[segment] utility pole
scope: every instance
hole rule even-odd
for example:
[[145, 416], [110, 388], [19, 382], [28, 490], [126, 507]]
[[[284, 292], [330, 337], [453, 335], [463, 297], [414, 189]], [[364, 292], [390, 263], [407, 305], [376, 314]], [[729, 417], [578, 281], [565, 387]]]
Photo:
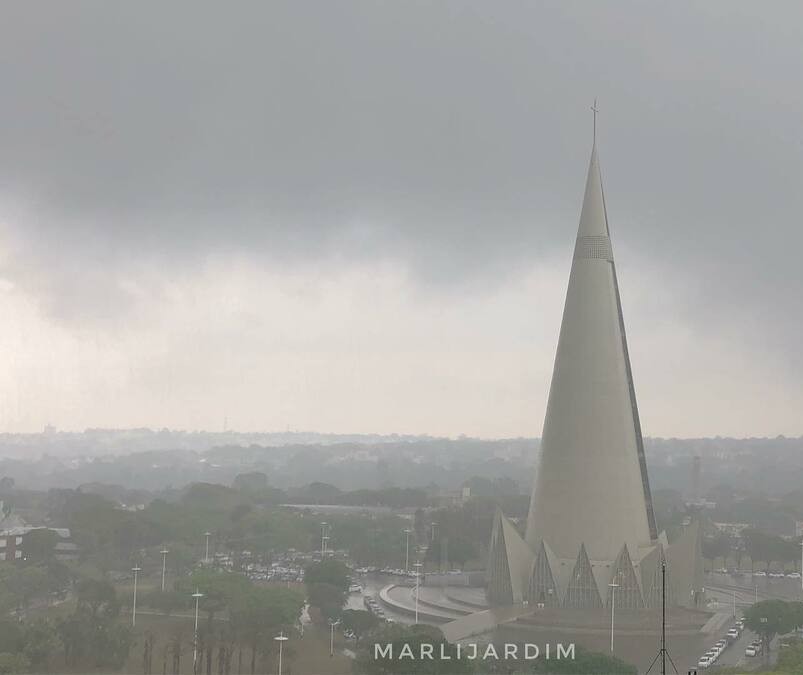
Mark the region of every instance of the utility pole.
[[161, 582], [161, 591], [164, 592], [165, 590], [166, 568], [166, 555], [170, 552], [165, 548], [160, 551], [163, 559], [162, 573]]
[[289, 638], [283, 634], [283, 630], [278, 636], [274, 637], [274, 640], [278, 641], [279, 645], [278, 675], [282, 675], [282, 654], [283, 642], [287, 641]]
[[423, 564], [419, 561], [413, 564], [416, 569], [415, 599], [415, 624], [417, 625], [419, 622], [419, 603], [420, 581], [420, 570]]
[[195, 620], [194, 629], [193, 652], [193, 672], [197, 674], [197, 662], [198, 640], [198, 631], [199, 609], [199, 600], [204, 594], [199, 592], [196, 587], [196, 592], [192, 596], [195, 600]]
[[329, 622], [331, 634], [330, 635], [330, 657], [333, 657], [334, 653], [334, 627], [339, 624], [340, 624], [340, 620], [332, 622], [331, 619]]
[[616, 590], [620, 585], [612, 581], [609, 585], [611, 589], [611, 621], [610, 644], [610, 650], [612, 654], [614, 651], [614, 626], [615, 604]]
[[206, 540], [205, 559], [205, 561], [208, 565], [209, 559], [209, 541], [211, 536], [211, 532], [207, 531], [204, 536], [205, 536]]
[[137, 588], [138, 574], [141, 570], [140, 566], [136, 566], [131, 569], [134, 575], [133, 596], [132, 624], [132, 627], [134, 627], [136, 623], [136, 617], [137, 595]]

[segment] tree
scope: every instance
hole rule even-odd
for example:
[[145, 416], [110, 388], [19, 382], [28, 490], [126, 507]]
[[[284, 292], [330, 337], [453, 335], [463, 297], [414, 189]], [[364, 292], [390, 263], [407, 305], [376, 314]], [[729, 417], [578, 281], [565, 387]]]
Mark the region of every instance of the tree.
[[358, 642], [361, 638], [378, 625], [379, 621], [377, 617], [371, 612], [364, 610], [356, 610], [348, 609], [343, 611], [341, 617], [344, 630], [352, 630]]
[[331, 584], [325, 583], [314, 583], [307, 586], [309, 604], [318, 609], [323, 620], [327, 621], [337, 619], [340, 615], [346, 600], [346, 592], [340, 588]]
[[[787, 553], [788, 543], [781, 537], [756, 529], [747, 529], [742, 532], [742, 537], [744, 541], [746, 549], [751, 558], [751, 563], [754, 569], [756, 560], [766, 562], [766, 568], [768, 571], [773, 562], [781, 561], [787, 558]], [[797, 556], [797, 550], [794, 555]]]
[[206, 612], [208, 625], [211, 627], [215, 614], [224, 610], [232, 605], [240, 598], [254, 591], [252, 583], [245, 577], [239, 574], [228, 572], [209, 570], [198, 570], [187, 579], [180, 580], [176, 585], [176, 590], [188, 597], [197, 590], [204, 594], [200, 602], [200, 610]]
[[55, 555], [55, 547], [59, 537], [57, 533], [50, 529], [42, 527], [29, 531], [24, 537], [24, 546], [25, 560], [30, 563], [36, 563], [47, 562], [53, 559]]
[[93, 617], [90, 612], [77, 611], [60, 621], [58, 631], [64, 650], [66, 664], [72, 666], [83, 666], [120, 668], [128, 657], [133, 641], [133, 635], [130, 628], [115, 621], [101, 616]]
[[781, 673], [799, 673], [803, 672], [803, 641], [796, 641], [787, 648], [781, 650], [779, 654], [776, 669]]
[[744, 612], [745, 624], [748, 629], [756, 633], [761, 637], [765, 655], [769, 652], [771, 642], [775, 635], [786, 633], [798, 626], [797, 622], [802, 618], [799, 614], [800, 610], [798, 606], [781, 600], [766, 600], [754, 604]]
[[16, 598], [19, 604], [23, 607], [27, 608], [34, 599], [46, 597], [48, 593], [48, 575], [46, 569], [40, 566], [20, 567], [12, 574], [8, 584], [9, 589]]
[[17, 621], [10, 618], [0, 619], [0, 653], [14, 653], [21, 652], [24, 647], [24, 633], [23, 626]]
[[[273, 644], [272, 638], [282, 627], [286, 628], [293, 625], [297, 622], [304, 603], [303, 597], [295, 590], [278, 587], [272, 588], [254, 588], [248, 593], [238, 598], [231, 608], [230, 615], [236, 641], [251, 648], [251, 673], [255, 672], [257, 654], [264, 646]], [[242, 661], [242, 652], [238, 660]]]
[[25, 639], [23, 651], [24, 655], [29, 661], [31, 665], [34, 669], [42, 669], [47, 663], [57, 644], [57, 635], [52, 623], [46, 619], [37, 619], [29, 624], [25, 632]]
[[77, 611], [86, 612], [94, 619], [112, 619], [118, 617], [120, 606], [114, 586], [105, 580], [85, 579], [78, 582], [76, 589], [77, 593]]
[[313, 563], [305, 568], [304, 578], [305, 584], [309, 585], [319, 583], [329, 584], [341, 589], [345, 592], [349, 587], [349, 570], [347, 566], [339, 561], [331, 559], [327, 559], [317, 563]]
[[720, 534], [714, 537], [706, 537], [702, 543], [702, 552], [703, 558], [710, 560], [713, 567], [717, 558], [723, 557], [723, 567], [726, 565], [725, 561], [728, 553], [731, 547], [729, 536]]
[[448, 550], [449, 560], [462, 569], [466, 562], [476, 557], [477, 553], [476, 547], [468, 538], [460, 536], [455, 536], [449, 538], [449, 546]]
[[163, 592], [157, 589], [145, 595], [142, 601], [143, 605], [147, 606], [160, 612], [167, 616], [180, 609], [190, 607], [191, 603], [191, 599], [187, 594], [174, 590], [167, 590]]
[[15, 675], [28, 672], [31, 666], [29, 659], [24, 654], [16, 653], [0, 652], [0, 675]]
[[261, 492], [267, 489], [268, 485], [268, 479], [266, 474], [256, 471], [237, 475], [232, 484], [233, 488], [242, 492], [257, 493]]

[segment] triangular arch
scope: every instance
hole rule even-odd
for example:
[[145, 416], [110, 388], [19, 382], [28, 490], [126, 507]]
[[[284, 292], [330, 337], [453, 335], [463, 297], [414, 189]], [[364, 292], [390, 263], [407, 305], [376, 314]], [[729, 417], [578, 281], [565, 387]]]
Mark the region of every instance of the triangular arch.
[[546, 607], [560, 607], [559, 591], [553, 575], [546, 549], [543, 541], [541, 541], [533, 564], [528, 591], [528, 598], [529, 602]]
[[582, 544], [567, 588], [563, 604], [566, 608], [585, 608], [602, 607], [602, 603], [589, 559], [584, 544]]
[[614, 564], [611, 582], [617, 584], [617, 588], [608, 587], [606, 605], [610, 608], [615, 591], [615, 604], [617, 608], [637, 609], [645, 607], [638, 580], [627, 546], [624, 545]]
[[501, 518], [501, 514], [497, 514], [494, 523], [489, 553], [489, 567], [490, 575], [487, 589], [488, 599], [495, 604], [507, 605], [513, 603], [513, 592], [506, 544], [504, 534], [504, 529]]

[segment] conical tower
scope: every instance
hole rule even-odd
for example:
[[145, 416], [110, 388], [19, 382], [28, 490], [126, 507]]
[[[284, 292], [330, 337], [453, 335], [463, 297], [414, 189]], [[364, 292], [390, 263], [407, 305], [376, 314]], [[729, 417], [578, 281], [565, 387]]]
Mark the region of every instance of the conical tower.
[[671, 544], [664, 533], [657, 534], [648, 478], [597, 153], [593, 144], [542, 437], [540, 462], [532, 495], [524, 539], [498, 509], [490, 544], [487, 583], [488, 598], [495, 604], [514, 604], [526, 601], [537, 607], [601, 610], [612, 601], [609, 584], [616, 583], [623, 608], [648, 610], [656, 605], [656, 581], [661, 561], [666, 560], [671, 603], [696, 608], [703, 599], [700, 528], [691, 525]]
[[592, 151], [542, 437], [540, 464], [531, 500], [526, 539], [533, 550], [543, 539], [560, 558], [575, 558], [582, 543], [591, 560], [615, 560], [625, 543], [632, 553], [653, 544], [657, 537], [640, 427], [596, 147], [595, 142]]

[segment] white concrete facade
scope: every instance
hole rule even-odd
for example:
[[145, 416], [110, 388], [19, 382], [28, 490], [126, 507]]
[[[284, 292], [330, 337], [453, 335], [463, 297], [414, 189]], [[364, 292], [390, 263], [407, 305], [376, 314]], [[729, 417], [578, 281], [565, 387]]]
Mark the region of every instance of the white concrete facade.
[[541, 452], [524, 539], [506, 518], [498, 512], [492, 536], [488, 573], [490, 599], [498, 604], [529, 601], [554, 607], [601, 607], [609, 604], [609, 584], [613, 579], [620, 586], [616, 601], [632, 608], [654, 606], [656, 574], [662, 559], [666, 559], [673, 601], [688, 606], [699, 606], [702, 583], [702, 565], [699, 529], [695, 523], [671, 546], [656, 528], [612, 248], [596, 145], [591, 156], [541, 442]]

